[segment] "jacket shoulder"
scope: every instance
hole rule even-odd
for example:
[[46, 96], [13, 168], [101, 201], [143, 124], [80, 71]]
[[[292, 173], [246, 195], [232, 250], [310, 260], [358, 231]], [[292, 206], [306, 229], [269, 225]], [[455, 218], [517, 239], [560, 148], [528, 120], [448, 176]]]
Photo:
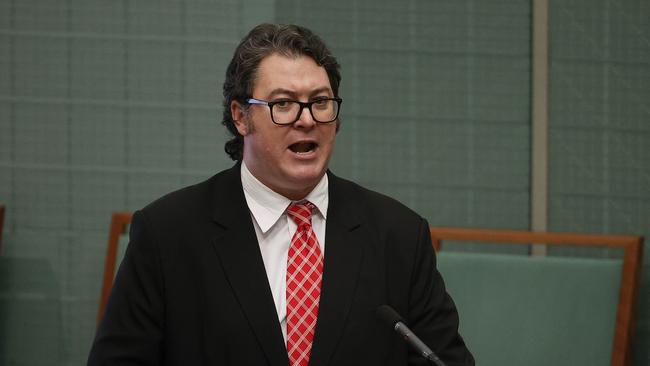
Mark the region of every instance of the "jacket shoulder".
[[214, 207], [216, 195], [221, 190], [231, 190], [237, 188], [236, 181], [232, 178], [237, 175], [234, 168], [222, 171], [203, 181], [177, 190], [164, 195], [150, 203], [140, 210], [147, 217], [160, 220], [166, 218], [169, 220], [185, 221], [191, 218], [211, 216]]

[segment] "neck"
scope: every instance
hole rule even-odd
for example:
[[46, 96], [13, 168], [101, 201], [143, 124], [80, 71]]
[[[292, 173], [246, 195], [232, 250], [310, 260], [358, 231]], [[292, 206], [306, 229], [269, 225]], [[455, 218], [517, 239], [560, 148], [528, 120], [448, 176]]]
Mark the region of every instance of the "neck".
[[295, 185], [296, 186], [274, 184], [271, 180], [266, 179], [255, 172], [254, 166], [252, 170], [250, 163], [249, 164], [242, 160], [242, 163], [254, 178], [260, 182], [260, 183], [276, 193], [281, 195], [292, 201], [299, 201], [304, 199], [311, 192], [312, 192], [321, 180], [322, 176], [317, 180], [311, 184]]

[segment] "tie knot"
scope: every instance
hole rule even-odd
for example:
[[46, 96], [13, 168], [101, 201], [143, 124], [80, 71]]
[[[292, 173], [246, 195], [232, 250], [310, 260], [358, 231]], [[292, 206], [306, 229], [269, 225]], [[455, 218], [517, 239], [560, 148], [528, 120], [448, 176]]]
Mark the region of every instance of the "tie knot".
[[304, 202], [290, 204], [287, 210], [287, 213], [292, 219], [296, 224], [299, 227], [303, 225], [311, 225], [311, 219], [312, 211], [315, 205], [308, 201], [302, 201]]

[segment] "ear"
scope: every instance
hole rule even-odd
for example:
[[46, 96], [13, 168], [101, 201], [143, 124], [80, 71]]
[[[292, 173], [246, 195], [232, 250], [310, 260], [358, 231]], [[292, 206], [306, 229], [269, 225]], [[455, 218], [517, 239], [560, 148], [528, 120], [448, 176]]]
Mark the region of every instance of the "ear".
[[238, 101], [232, 101], [230, 105], [230, 110], [232, 118], [236, 127], [238, 131], [242, 136], [246, 136], [250, 132], [248, 127], [248, 123], [246, 123], [246, 112]]

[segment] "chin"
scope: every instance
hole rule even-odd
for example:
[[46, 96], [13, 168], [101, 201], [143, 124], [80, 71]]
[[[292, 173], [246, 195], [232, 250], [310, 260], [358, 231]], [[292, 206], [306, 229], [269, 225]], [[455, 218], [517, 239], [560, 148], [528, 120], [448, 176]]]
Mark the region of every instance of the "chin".
[[326, 168], [322, 166], [313, 166], [308, 167], [301, 167], [297, 169], [293, 169], [289, 173], [290, 179], [297, 184], [304, 184], [308, 185], [317, 184], [318, 182], [326, 172]]

